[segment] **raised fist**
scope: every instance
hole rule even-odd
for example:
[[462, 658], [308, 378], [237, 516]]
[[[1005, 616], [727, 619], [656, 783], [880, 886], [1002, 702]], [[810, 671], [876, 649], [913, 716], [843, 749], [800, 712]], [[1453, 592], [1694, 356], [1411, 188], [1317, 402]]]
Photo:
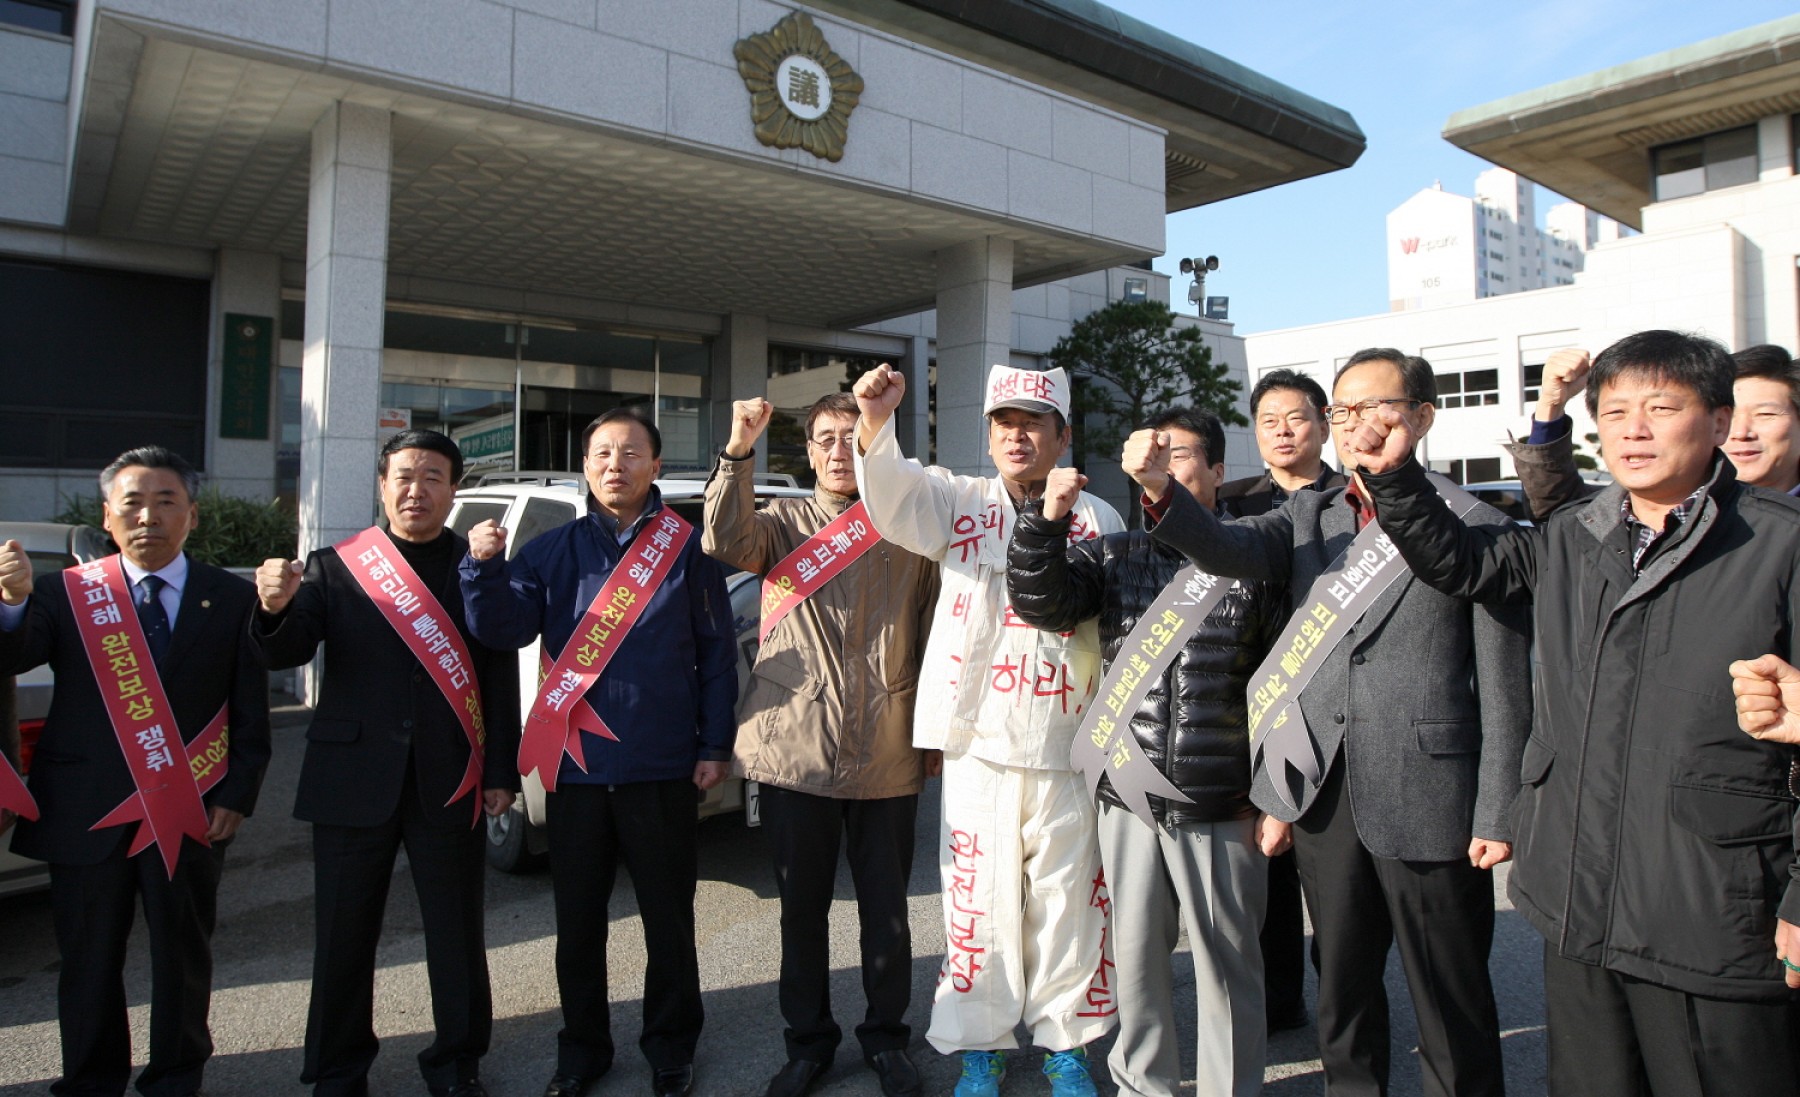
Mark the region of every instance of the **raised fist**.
[[30, 595], [33, 579], [33, 571], [29, 556], [17, 540], [7, 540], [0, 548], [0, 599], [11, 605], [19, 605]]
[[771, 420], [774, 408], [766, 399], [758, 397], [733, 402], [730, 438], [725, 451], [727, 455], [736, 458], [747, 457]]
[[873, 429], [878, 429], [898, 406], [904, 396], [906, 384], [904, 375], [885, 362], [863, 374], [854, 385], [853, 389], [863, 421]]
[[1357, 465], [1362, 471], [1374, 474], [1387, 473], [1401, 466], [1411, 454], [1417, 436], [1412, 423], [1404, 412], [1394, 405], [1383, 404], [1376, 406], [1372, 414], [1365, 417], [1349, 440], [1346, 448], [1357, 457]]
[[1141, 486], [1152, 501], [1161, 500], [1170, 480], [1169, 469], [1171, 441], [1167, 432], [1144, 429], [1136, 431], [1127, 438], [1121, 456], [1121, 466], [1130, 477]]
[[1059, 519], [1071, 511], [1082, 490], [1089, 479], [1074, 468], [1058, 467], [1050, 470], [1045, 483], [1043, 498], [1043, 516], [1048, 519]]
[[1568, 348], [1551, 353], [1543, 368], [1539, 399], [1534, 416], [1540, 422], [1550, 422], [1562, 417], [1567, 402], [1585, 389], [1591, 362], [1588, 352], [1575, 348]]
[[301, 583], [304, 567], [301, 561], [269, 558], [255, 572], [255, 585], [261, 609], [271, 615], [282, 613], [287, 607]]
[[489, 519], [476, 524], [468, 533], [469, 555], [477, 562], [504, 555], [507, 535], [506, 530], [493, 520]]
[[1775, 655], [1767, 654], [1754, 659], [1735, 661], [1729, 667], [1739, 726], [1746, 733], [1758, 739], [1800, 745], [1800, 671]]

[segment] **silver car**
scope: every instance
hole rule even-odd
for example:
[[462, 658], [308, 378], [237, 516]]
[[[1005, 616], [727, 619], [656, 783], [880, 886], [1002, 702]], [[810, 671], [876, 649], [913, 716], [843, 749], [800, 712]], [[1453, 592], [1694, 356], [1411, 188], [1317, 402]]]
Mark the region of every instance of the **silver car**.
[[[0, 745], [9, 757], [19, 759], [21, 772], [29, 774], [30, 761], [50, 706], [54, 682], [49, 666], [41, 666], [18, 676], [0, 676], [0, 691], [9, 696], [0, 701]], [[0, 522], [0, 543], [16, 539], [29, 555], [35, 576], [50, 575], [115, 551], [107, 536], [91, 527], [29, 522]], [[12, 854], [9, 835], [0, 841], [0, 896], [48, 887], [47, 865]]]

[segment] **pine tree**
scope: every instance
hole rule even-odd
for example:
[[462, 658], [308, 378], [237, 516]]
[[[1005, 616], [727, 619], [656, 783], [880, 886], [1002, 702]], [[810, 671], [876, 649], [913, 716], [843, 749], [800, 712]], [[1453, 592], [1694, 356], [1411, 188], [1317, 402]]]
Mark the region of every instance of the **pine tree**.
[[1198, 326], [1174, 327], [1175, 314], [1161, 302], [1121, 300], [1087, 315], [1051, 350], [1052, 365], [1066, 369], [1075, 380], [1073, 406], [1076, 424], [1074, 461], [1083, 468], [1089, 459], [1116, 460], [1126, 436], [1154, 412], [1183, 405], [1216, 415], [1225, 424], [1243, 426], [1249, 422], [1237, 408], [1242, 386], [1229, 378], [1228, 366], [1214, 363]]

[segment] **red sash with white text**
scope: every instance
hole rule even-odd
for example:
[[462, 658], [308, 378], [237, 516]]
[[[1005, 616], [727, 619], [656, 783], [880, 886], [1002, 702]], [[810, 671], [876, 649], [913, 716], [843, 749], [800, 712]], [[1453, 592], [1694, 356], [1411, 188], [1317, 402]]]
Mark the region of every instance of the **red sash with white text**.
[[18, 773], [4, 756], [0, 756], [0, 808], [23, 818], [35, 821], [40, 817], [35, 801]]
[[585, 773], [586, 766], [579, 736], [583, 729], [618, 740], [584, 698], [588, 690], [597, 681], [667, 577], [693, 532], [692, 527], [666, 507], [642, 528], [590, 604], [564, 648], [547, 673], [522, 729], [519, 762], [521, 775], [537, 770], [546, 791], [554, 791], [562, 756], [566, 752]]
[[374, 526], [333, 546], [363, 592], [429, 674], [457, 716], [471, 750], [463, 779], [446, 803], [446, 807], [470, 792], [475, 793], [472, 826], [480, 821], [482, 806], [481, 790], [484, 765], [485, 727], [480, 690], [468, 649], [454, 621], [381, 529]]
[[781, 560], [764, 578], [761, 589], [761, 619], [759, 642], [765, 641], [775, 626], [805, 600], [872, 548], [880, 539], [868, 520], [866, 505], [859, 500]]
[[[185, 744], [146, 642], [145, 632], [133, 606], [119, 556], [113, 555], [63, 571], [63, 579], [80, 640], [94, 673], [98, 689], [137, 790], [90, 829], [141, 822], [127, 856], [134, 856], [153, 844], [158, 845], [170, 879], [174, 874], [184, 834], [207, 846], [208, 817], [201, 796], [224, 775], [228, 736], [223, 708], [190, 748]], [[203, 784], [196, 772], [196, 764], [211, 779]]]

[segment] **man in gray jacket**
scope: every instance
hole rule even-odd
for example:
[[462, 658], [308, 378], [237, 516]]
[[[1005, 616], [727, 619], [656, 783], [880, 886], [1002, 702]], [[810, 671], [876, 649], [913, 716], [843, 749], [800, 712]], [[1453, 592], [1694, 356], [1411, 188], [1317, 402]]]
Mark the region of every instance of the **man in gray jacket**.
[[734, 402], [731, 435], [706, 489], [703, 549], [716, 558], [764, 577], [762, 644], [738, 713], [737, 768], [761, 785], [760, 814], [771, 846], [782, 909], [782, 961], [778, 992], [789, 1061], [768, 1085], [766, 1097], [802, 1097], [830, 1067], [842, 1035], [831, 1009], [828, 919], [842, 840], [847, 842], [860, 926], [866, 1015], [855, 1034], [887, 1097], [915, 1097], [921, 1079], [907, 1055], [912, 958], [906, 899], [915, 842], [915, 817], [929, 752], [913, 749], [911, 731], [919, 665], [939, 585], [936, 563], [880, 539], [859, 504], [853, 457], [858, 409], [853, 396], [835, 392], [813, 403], [804, 420], [807, 451], [817, 482], [813, 498], [776, 500], [758, 511], [753, 488], [753, 447], [774, 414], [771, 404], [759, 398]]
[[1722, 453], [1732, 418], [1732, 360], [1718, 343], [1668, 330], [1627, 336], [1597, 356], [1587, 398], [1615, 484], [1531, 529], [1464, 527], [1437, 501], [1411, 454], [1419, 426], [1404, 408], [1380, 408], [1351, 443], [1394, 542], [1421, 580], [1453, 596], [1536, 606], [1537, 663], [1542, 682], [1517, 812], [1518, 858], [1508, 884], [1517, 910], [1543, 934], [1550, 1091], [1557, 1097], [1655, 1094], [1659, 1097], [1800, 1096], [1800, 1015], [1792, 980], [1800, 938], [1800, 823], [1796, 810], [1794, 748], [1741, 735], [1727, 678], [1727, 665], [1770, 651], [1793, 661], [1800, 615], [1800, 505], [1786, 495], [1739, 483]]
[[[1221, 523], [1169, 476], [1167, 443], [1154, 431], [1140, 431], [1128, 441], [1122, 464], [1153, 503], [1168, 497], [1168, 510], [1151, 534], [1216, 575], [1287, 582], [1301, 611], [1275, 644], [1280, 656], [1291, 632], [1313, 639], [1314, 676], [1300, 688], [1297, 717], [1304, 718], [1318, 778], [1294, 780], [1288, 764], [1263, 753], [1255, 772], [1252, 797], [1259, 808], [1295, 825], [1294, 842], [1317, 949], [1321, 1056], [1331, 1097], [1386, 1094], [1390, 1059], [1388, 1015], [1382, 975], [1390, 945], [1397, 942], [1419, 1021], [1425, 1092], [1432, 1097], [1496, 1097], [1504, 1092], [1497, 1014], [1487, 968], [1494, 926], [1492, 867], [1511, 857], [1508, 810], [1519, 788], [1519, 759], [1528, 728], [1530, 688], [1525, 616], [1518, 610], [1491, 611], [1442, 594], [1404, 574], [1356, 615], [1348, 607], [1329, 623], [1331, 642], [1306, 623], [1314, 580], [1345, 570], [1347, 549], [1378, 514], [1357, 475], [1346, 488], [1295, 494], [1284, 508], [1259, 517]], [[1336, 378], [1328, 418], [1346, 471], [1356, 466], [1345, 444], [1363, 418], [1383, 407], [1405, 406], [1427, 427], [1434, 413], [1435, 383], [1429, 363], [1388, 348], [1353, 354]], [[1477, 504], [1474, 521], [1505, 523], [1499, 512]]]

